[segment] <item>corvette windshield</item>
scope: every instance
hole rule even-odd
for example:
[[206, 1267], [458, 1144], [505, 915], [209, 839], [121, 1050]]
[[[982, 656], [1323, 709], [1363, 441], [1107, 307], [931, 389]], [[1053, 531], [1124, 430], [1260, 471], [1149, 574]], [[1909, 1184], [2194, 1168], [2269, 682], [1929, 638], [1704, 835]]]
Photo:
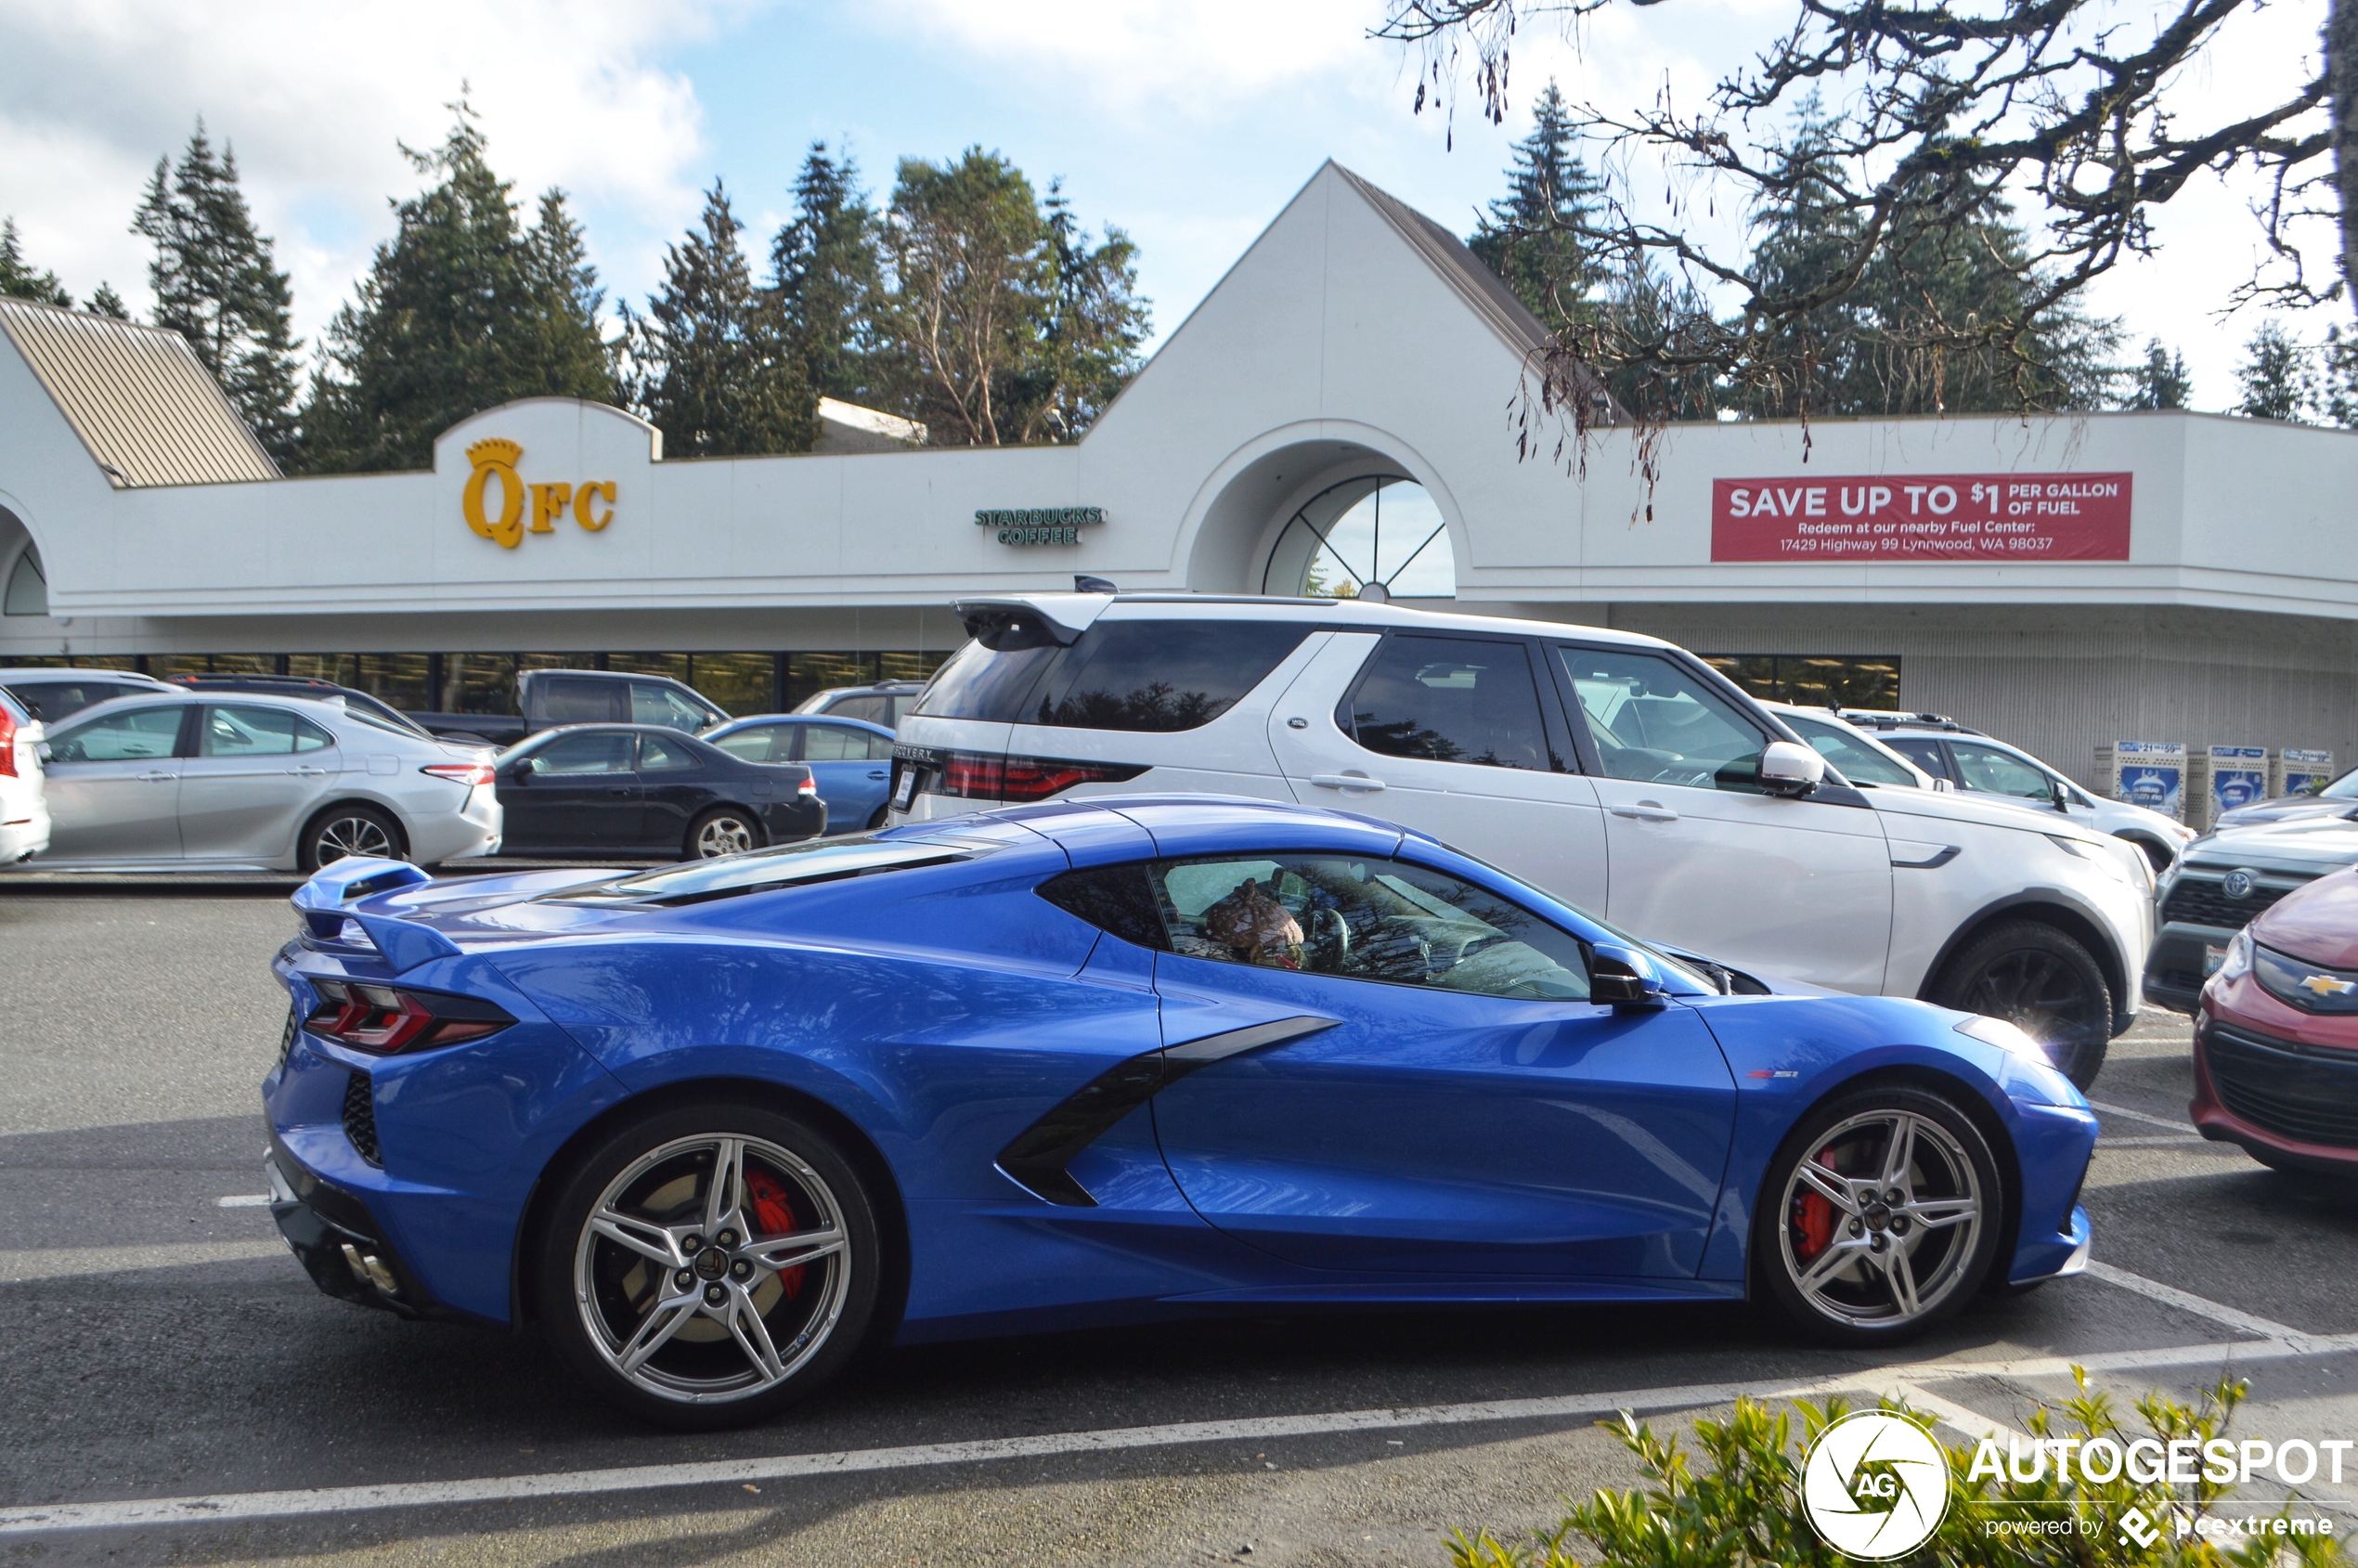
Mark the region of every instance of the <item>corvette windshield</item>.
[[626, 902], [673, 905], [967, 860], [1002, 847], [992, 841], [948, 836], [885, 839], [862, 835], [809, 841], [685, 863], [590, 888], [565, 889], [546, 896], [568, 902]]

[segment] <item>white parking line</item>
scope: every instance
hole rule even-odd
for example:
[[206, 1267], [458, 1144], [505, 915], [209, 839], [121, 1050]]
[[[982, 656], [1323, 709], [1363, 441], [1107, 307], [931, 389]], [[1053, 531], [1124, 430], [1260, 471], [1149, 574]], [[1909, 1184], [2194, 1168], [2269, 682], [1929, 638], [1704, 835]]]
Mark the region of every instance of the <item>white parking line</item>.
[[216, 1199], [216, 1206], [223, 1209], [259, 1207], [266, 1207], [271, 1200], [269, 1194], [224, 1196]]
[[2118, 1117], [2168, 1129], [2185, 1137], [2201, 1141], [2199, 1133], [2185, 1120], [2164, 1118], [2104, 1102], [2092, 1101], [2088, 1103], [2102, 1118]]
[[2087, 1276], [2134, 1292], [2158, 1302], [2265, 1339], [2295, 1343], [2323, 1341], [2319, 1337], [2102, 1263], [2091, 1261], [2086, 1267]]
[[0, 1284], [273, 1257], [285, 1258], [287, 1250], [283, 1241], [274, 1239], [130, 1246], [0, 1251]]
[[1922, 1383], [1957, 1377], [2024, 1379], [2066, 1377], [2075, 1365], [2095, 1373], [2258, 1361], [2358, 1350], [2358, 1335], [2223, 1342], [2067, 1356], [2048, 1355], [1995, 1361], [1940, 1358], [1793, 1384], [1713, 1383], [1501, 1401], [1160, 1425], [913, 1446], [448, 1481], [70, 1504], [0, 1510], [0, 1536], [215, 1521], [279, 1518], [547, 1497], [576, 1497], [680, 1487], [732, 1485], [803, 1476], [847, 1474], [1074, 1454], [1434, 1427], [1609, 1416], [1619, 1411], [1665, 1412], [1731, 1405], [1740, 1394], [1772, 1403], [1846, 1393], [1870, 1398], [1888, 1393], [1920, 1402], [1926, 1412], [1974, 1436], [2008, 1429], [1923, 1390]]

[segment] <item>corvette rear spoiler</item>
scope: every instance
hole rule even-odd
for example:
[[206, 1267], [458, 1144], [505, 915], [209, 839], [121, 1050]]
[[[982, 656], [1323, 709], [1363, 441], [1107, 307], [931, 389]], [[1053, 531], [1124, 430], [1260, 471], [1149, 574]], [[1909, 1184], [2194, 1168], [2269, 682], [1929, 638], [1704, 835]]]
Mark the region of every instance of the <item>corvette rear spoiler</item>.
[[406, 862], [350, 856], [321, 868], [293, 894], [290, 901], [311, 940], [321, 942], [347, 942], [346, 923], [356, 924], [395, 973], [404, 972], [436, 958], [457, 955], [460, 950], [439, 932], [395, 917], [357, 912], [348, 906], [375, 895], [432, 881], [429, 873]]

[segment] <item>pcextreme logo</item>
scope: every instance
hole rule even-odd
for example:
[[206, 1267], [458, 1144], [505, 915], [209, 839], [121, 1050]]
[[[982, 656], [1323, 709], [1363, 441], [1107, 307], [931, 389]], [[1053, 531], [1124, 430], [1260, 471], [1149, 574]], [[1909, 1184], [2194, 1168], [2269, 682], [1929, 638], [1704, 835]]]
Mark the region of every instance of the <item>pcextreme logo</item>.
[[1806, 1456], [1802, 1488], [1804, 1510], [1813, 1528], [1831, 1548], [1856, 1560], [1878, 1562], [1903, 1557], [1919, 1548], [1937, 1528], [1950, 1503], [1949, 1467], [1942, 1448], [1922, 1427], [1902, 1416], [1878, 1409], [1845, 1415], [1821, 1431]]
[[[471, 531], [507, 549], [516, 548], [526, 531], [538, 534], [555, 533], [555, 522], [570, 507], [574, 520], [584, 531], [600, 532], [612, 521], [618, 486], [613, 481], [585, 481], [577, 486], [562, 483], [525, 484], [516, 467], [524, 450], [518, 443], [503, 438], [486, 438], [466, 449], [473, 470], [461, 494], [461, 511]], [[497, 516], [486, 508], [489, 490], [496, 480], [500, 494]], [[527, 499], [532, 510], [528, 529], [524, 520]]]

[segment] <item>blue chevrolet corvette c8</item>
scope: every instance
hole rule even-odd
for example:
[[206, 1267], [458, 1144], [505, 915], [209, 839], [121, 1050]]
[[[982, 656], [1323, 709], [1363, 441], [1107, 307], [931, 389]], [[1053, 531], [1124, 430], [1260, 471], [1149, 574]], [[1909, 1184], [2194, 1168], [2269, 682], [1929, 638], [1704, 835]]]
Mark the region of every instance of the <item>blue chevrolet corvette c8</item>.
[[2097, 1132], [2084, 1099], [2015, 1026], [1904, 1000], [1806, 991], [1647, 946], [1428, 837], [1359, 816], [1234, 799], [1132, 797], [1050, 803], [634, 873], [561, 871], [440, 881], [399, 862], [342, 860], [296, 893], [300, 930], [274, 964], [292, 1000], [280, 1062], [266, 1082], [274, 1215], [321, 1289], [398, 1314], [542, 1327], [566, 1360], [612, 1401], [646, 1418], [689, 1427], [757, 1420], [826, 1381], [864, 1341], [932, 1340], [1249, 1306], [1756, 1299], [1828, 1339], [1896, 1343], [1976, 1295], [2077, 1271], [2090, 1237], [2077, 1194]]

